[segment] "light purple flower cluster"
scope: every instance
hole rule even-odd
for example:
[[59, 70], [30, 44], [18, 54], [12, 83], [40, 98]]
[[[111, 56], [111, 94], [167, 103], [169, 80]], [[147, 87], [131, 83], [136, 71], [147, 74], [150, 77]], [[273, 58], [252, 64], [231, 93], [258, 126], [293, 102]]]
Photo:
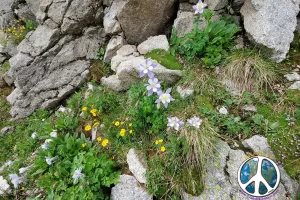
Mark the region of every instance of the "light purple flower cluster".
[[20, 184], [24, 181], [24, 177], [22, 177], [24, 176], [20, 177], [16, 174], [9, 174], [9, 176], [11, 180], [12, 184], [13, 182], [14, 188], [17, 188], [19, 184]]
[[159, 91], [158, 92], [159, 98], [154, 102], [157, 103], [163, 103], [163, 104], [167, 109], [168, 105], [170, 102], [175, 100], [175, 99], [171, 97], [170, 93], [172, 89], [170, 88], [168, 88], [164, 94], [161, 90]]
[[144, 85], [147, 86], [148, 94], [148, 96], [152, 95], [154, 93], [159, 93], [157, 92], [161, 91], [161, 90], [160, 86], [161, 87], [160, 83], [157, 78], [150, 78], [148, 81], [149, 84]]
[[[179, 120], [177, 117], [168, 117], [168, 122], [167, 126], [170, 127], [171, 127], [178, 131], [180, 127], [184, 125], [184, 122]], [[194, 117], [187, 120], [187, 122], [188, 122], [190, 126], [194, 127], [199, 128], [202, 122], [203, 121], [199, 118], [195, 116]]]
[[203, 121], [199, 118], [195, 116], [192, 118], [187, 120], [191, 127], [192, 126], [198, 128], [199, 128], [202, 122]]
[[182, 126], [184, 125], [184, 122], [181, 121], [176, 117], [168, 117], [168, 122], [167, 126], [170, 127], [171, 127], [178, 131], [181, 125]]
[[145, 84], [146, 87], [148, 92], [148, 96], [149, 96], [155, 93], [158, 94], [159, 98], [154, 102], [158, 104], [158, 108], [160, 104], [162, 102], [166, 109], [167, 108], [169, 103], [174, 100], [176, 100], [171, 97], [170, 93], [172, 88], [168, 88], [164, 94], [161, 89], [161, 85], [157, 78], [154, 77], [153, 68], [154, 70], [156, 66], [157, 68], [157, 64], [155, 63], [150, 59], [146, 59], [144, 63], [140, 64], [139, 68], [140, 76], [140, 77], [144, 77], [146, 75], [149, 77], [148, 84]]
[[83, 178], [84, 178], [85, 175], [82, 173], [81, 174], [82, 170], [82, 167], [79, 168], [74, 171], [74, 173], [72, 177], [74, 180], [73, 184], [75, 184], [76, 183], [78, 179]]
[[150, 59], [146, 59], [145, 62], [139, 65], [140, 77], [144, 77], [146, 74], [150, 79], [153, 78], [154, 78], [153, 69], [158, 65], [156, 64]]
[[199, 14], [197, 13], [202, 14], [203, 12], [205, 7], [207, 7], [207, 4], [202, 2], [203, 1], [199, 0], [199, 2], [195, 5], [193, 7], [194, 11], [195, 9], [195, 14]]

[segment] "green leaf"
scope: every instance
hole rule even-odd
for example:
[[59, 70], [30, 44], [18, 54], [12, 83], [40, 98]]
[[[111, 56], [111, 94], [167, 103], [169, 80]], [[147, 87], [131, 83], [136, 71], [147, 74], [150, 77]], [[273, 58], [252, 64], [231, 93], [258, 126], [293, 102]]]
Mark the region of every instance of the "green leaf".
[[278, 122], [274, 122], [276, 123], [272, 123], [270, 126], [270, 129], [274, 130], [275, 129], [279, 127], [279, 123]]

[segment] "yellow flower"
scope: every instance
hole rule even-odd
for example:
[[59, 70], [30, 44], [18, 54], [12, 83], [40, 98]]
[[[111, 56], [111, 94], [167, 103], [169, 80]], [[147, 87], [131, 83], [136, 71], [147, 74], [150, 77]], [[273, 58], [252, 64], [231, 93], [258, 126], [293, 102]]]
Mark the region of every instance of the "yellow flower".
[[97, 111], [97, 109], [93, 109], [89, 112], [92, 113], [96, 113]]
[[155, 144], [158, 145], [159, 143], [158, 139], [157, 141], [156, 139]]
[[132, 134], [133, 132], [133, 130], [130, 130], [129, 133]]
[[161, 139], [160, 138], [159, 143], [162, 143], [163, 141], [163, 139]]
[[98, 126], [100, 123], [99, 122], [95, 122], [93, 126], [94, 127]]
[[23, 188], [22, 186], [21, 190], [25, 190], [24, 186]]
[[119, 120], [118, 122], [117, 120], [115, 123], [115, 126], [119, 126], [120, 124]]
[[89, 108], [85, 107], [84, 107], [83, 106], [82, 111], [85, 111]]
[[90, 125], [86, 125], [88, 126], [85, 126], [85, 131], [90, 131], [92, 127]]
[[24, 30], [25, 28], [25, 26], [21, 26], [21, 29]]
[[124, 137], [126, 132], [126, 130], [125, 129], [121, 129], [120, 132], [120, 136]]
[[106, 147], [109, 141], [107, 140], [109, 139], [105, 139], [104, 141], [103, 139], [102, 146], [105, 147]]
[[132, 125], [132, 123], [130, 123], [129, 126], [130, 128]]
[[165, 152], [166, 150], [167, 149], [163, 146], [161, 146], [160, 150], [162, 151], [160, 152]]
[[103, 139], [101, 137], [97, 137], [97, 141], [99, 142]]
[[83, 143], [82, 145], [83, 149], [86, 145], [86, 143]]

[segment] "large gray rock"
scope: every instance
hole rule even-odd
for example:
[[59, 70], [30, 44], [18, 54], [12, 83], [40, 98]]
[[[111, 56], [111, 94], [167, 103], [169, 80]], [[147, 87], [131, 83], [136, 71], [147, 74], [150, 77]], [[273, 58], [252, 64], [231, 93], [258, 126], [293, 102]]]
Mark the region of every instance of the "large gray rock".
[[13, 8], [14, 0], [1, 0], [0, 13], [0, 29], [4, 30], [13, 24], [14, 17]]
[[153, 195], [148, 194], [147, 190], [139, 186], [137, 181], [133, 176], [125, 175], [121, 175], [119, 180], [117, 184], [112, 188], [111, 195], [111, 200], [151, 200], [153, 199]]
[[35, 15], [36, 15], [39, 9], [40, 5], [43, 0], [26, 0], [26, 2], [31, 12]]
[[120, 13], [124, 6], [126, 2], [125, 0], [120, 0], [122, 1], [114, 1], [109, 9], [109, 10], [105, 15], [103, 21], [104, 29], [107, 34], [116, 34], [120, 32], [121, 32], [121, 26], [117, 19], [117, 15]]
[[224, 8], [228, 5], [228, 0], [205, 0], [205, 3], [207, 3], [209, 9], [216, 10], [220, 10]]
[[[197, 16], [193, 13], [195, 12], [183, 12], [179, 11], [177, 17], [174, 22], [174, 27], [176, 31], [176, 33], [178, 37], [182, 37], [188, 33], [189, 33], [192, 31], [194, 24], [194, 20], [195, 20]], [[205, 19], [201, 16], [202, 21], [199, 22], [198, 25], [201, 30], [203, 30], [207, 25], [207, 23]], [[220, 19], [220, 15], [214, 15], [211, 20], [213, 21], [218, 20]]]
[[141, 183], [146, 183], [146, 165], [144, 160], [142, 156], [144, 155], [135, 151], [137, 150], [133, 149], [130, 149], [127, 155], [127, 161], [129, 168], [129, 169], [137, 180]]
[[145, 41], [140, 44], [137, 48], [140, 54], [146, 54], [151, 51], [157, 49], [162, 49], [168, 51], [169, 51], [169, 43], [166, 36], [164, 35], [158, 35], [160, 36], [156, 36], [150, 37]]
[[90, 64], [89, 60], [94, 58], [98, 49], [104, 44], [105, 38], [104, 30], [99, 26], [103, 20], [103, 12], [102, 1], [94, 0], [88, 0], [84, 1], [76, 0], [42, 0], [36, 1], [30, 0], [26, 0], [27, 4], [35, 15], [40, 24], [35, 31], [30, 32], [18, 47], [17, 52], [9, 61], [11, 67], [4, 77], [6, 82], [10, 85], [14, 84], [16, 88], [6, 99], [13, 105], [10, 114], [15, 118], [23, 118], [29, 115], [37, 109], [42, 108], [48, 109], [58, 105], [60, 101], [64, 99], [84, 83], [89, 72]]
[[99, 1], [91, 0], [83, 0], [85, 1], [79, 0], [73, 0], [66, 13], [64, 16], [63, 22], [61, 27], [62, 33], [66, 34], [77, 34], [83, 31], [79, 28], [86, 26], [90, 26], [88, 25], [94, 24], [95, 19], [95, 15], [97, 11], [97, 10], [100, 6]]
[[[100, 47], [104, 42], [102, 35], [103, 30], [99, 27], [92, 27], [84, 30], [83, 36], [75, 38], [69, 35], [62, 38], [57, 41], [49, 40], [45, 42], [40, 39], [44, 35], [52, 35], [48, 33], [55, 33], [56, 31], [51, 29], [45, 28], [48, 32], [44, 33], [40, 32], [41, 36], [31, 37], [38, 34], [32, 33], [28, 40], [23, 41], [18, 54], [10, 59], [10, 63], [11, 67], [7, 75], [7, 79], [14, 82], [16, 89], [7, 98], [13, 106], [10, 113], [14, 118], [23, 118], [29, 115], [38, 108], [51, 108], [59, 104], [60, 101], [64, 99], [85, 82], [88, 73], [90, 65], [88, 60], [93, 58]], [[36, 31], [43, 29], [44, 25]]]
[[293, 32], [295, 31], [297, 20], [297, 15], [299, 11], [299, 0], [284, 0], [286, 1], [278, 0], [246, 0], [241, 10], [241, 13], [244, 19], [244, 26], [247, 33], [249, 39], [255, 44], [262, 47], [266, 56], [276, 61], [276, 62], [280, 62], [286, 58], [286, 55], [289, 50], [290, 44], [293, 40], [294, 35]]
[[18, 47], [18, 50], [22, 53], [27, 54], [33, 57], [37, 56], [45, 52], [46, 51], [56, 43], [59, 39], [60, 33], [59, 29], [51, 29], [47, 26], [43, 25], [45, 26], [39, 26], [36, 30], [32, 32], [27, 34], [26, 39], [22, 41]]
[[111, 38], [107, 46], [106, 51], [104, 57], [104, 61], [107, 62], [111, 61], [112, 57], [114, 57], [117, 53], [118, 50], [123, 46], [125, 41], [124, 41], [123, 37], [119, 36], [115, 36]]
[[142, 0], [144, 1], [136, 0], [127, 0], [126, 3], [120, 12], [117, 17], [120, 24], [125, 35], [126, 40], [130, 44], [138, 44], [144, 41], [151, 36], [159, 35], [163, 33], [167, 25], [171, 22], [172, 18], [176, 15], [176, 6], [177, 0], [159, 0], [161, 1], [153, 0]]
[[[139, 82], [141, 79], [139, 75], [139, 65], [144, 62], [145, 62], [145, 58], [142, 56], [136, 57], [132, 56], [131, 58], [126, 60], [122, 62], [115, 68], [116, 74], [107, 78], [105, 77], [101, 78], [101, 83], [116, 91], [123, 91], [129, 89], [130, 86], [135, 83]], [[169, 84], [173, 84], [177, 82], [182, 76], [182, 71], [178, 70], [170, 70], [159, 64], [158, 63], [157, 67], [153, 70], [154, 75], [157, 78], [161, 81], [167, 82]]]

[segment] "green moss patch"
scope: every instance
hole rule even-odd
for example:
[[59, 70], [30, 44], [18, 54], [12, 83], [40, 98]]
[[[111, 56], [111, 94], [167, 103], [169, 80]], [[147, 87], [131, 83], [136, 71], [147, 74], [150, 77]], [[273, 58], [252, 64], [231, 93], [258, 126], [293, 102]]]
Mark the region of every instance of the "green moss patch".
[[159, 63], [168, 69], [175, 70], [182, 70], [183, 68], [178, 62], [176, 57], [172, 55], [168, 52], [164, 50], [160, 49], [157, 49], [150, 52], [145, 55], [145, 58], [150, 58], [157, 61]]

